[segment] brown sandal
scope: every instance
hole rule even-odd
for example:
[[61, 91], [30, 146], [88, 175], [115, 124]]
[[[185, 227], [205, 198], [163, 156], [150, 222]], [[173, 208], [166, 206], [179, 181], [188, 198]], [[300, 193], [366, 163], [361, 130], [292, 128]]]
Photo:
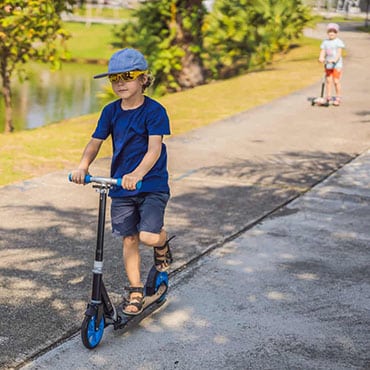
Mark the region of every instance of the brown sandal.
[[[134, 316], [139, 315], [143, 310], [144, 288], [142, 287], [125, 287], [125, 290], [129, 291], [128, 298], [124, 298], [123, 308], [122, 309], [123, 313], [127, 315]], [[136, 307], [137, 311], [127, 311], [128, 306], [132, 306]], [[139, 293], [142, 295], [140, 296], [131, 297], [132, 293]]]
[[[164, 245], [160, 247], [154, 247], [154, 263], [157, 270], [157, 271], [162, 272], [167, 271], [170, 267], [170, 265], [173, 261], [172, 254], [171, 252], [169, 242], [176, 236], [173, 236], [169, 239], [168, 239]], [[158, 251], [164, 251], [166, 252], [162, 253], [158, 253]]]

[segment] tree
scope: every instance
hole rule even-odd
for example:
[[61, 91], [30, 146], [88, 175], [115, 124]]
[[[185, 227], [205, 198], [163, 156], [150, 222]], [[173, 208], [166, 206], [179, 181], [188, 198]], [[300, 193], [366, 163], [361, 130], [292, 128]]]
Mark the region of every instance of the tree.
[[211, 69], [215, 78], [231, 76], [251, 69], [257, 66], [261, 67], [270, 62], [276, 52], [285, 51], [295, 40], [301, 36], [303, 28], [310, 18], [309, 9], [302, 5], [302, 0], [216, 0], [213, 11], [206, 20], [204, 47], [208, 55], [207, 67]]
[[217, 79], [237, 75], [257, 66], [262, 67], [272, 60], [274, 53], [287, 50], [295, 40], [301, 36], [303, 28], [310, 18], [309, 8], [302, 5], [304, 0], [215, 0], [212, 11], [208, 14], [201, 0], [153, 0], [143, 2], [133, 14], [133, 20], [125, 24], [115, 33], [120, 42], [114, 46], [124, 47], [129, 46], [138, 48], [146, 55], [155, 75], [157, 92], [171, 92], [203, 84], [210, 77]]
[[215, 0], [212, 13], [207, 17], [204, 35], [204, 43], [207, 63], [207, 67], [211, 70], [214, 78], [221, 78], [234, 75], [241, 71], [248, 69], [251, 60], [251, 56], [254, 54], [259, 43], [256, 32], [256, 25], [252, 22], [254, 11], [253, 0]]
[[33, 60], [47, 63], [51, 63], [53, 67], [57, 68], [61, 59], [65, 54], [65, 50], [60, 47], [68, 36], [67, 32], [63, 29], [60, 14], [64, 11], [70, 11], [71, 7], [75, 4], [75, 0], [7, 0], [5, 4], [0, 7], [0, 73], [2, 81], [2, 89], [5, 106], [5, 132], [10, 132], [14, 130], [12, 119], [11, 77], [15, 71], [22, 73], [21, 65]]
[[146, 56], [151, 69], [155, 77], [155, 86], [158, 93], [173, 92], [203, 84], [205, 80], [204, 69], [201, 55], [202, 47], [202, 31], [203, 19], [206, 13], [202, 0], [156, 0], [143, 2], [134, 12], [134, 20], [124, 24], [116, 33], [119, 40], [115, 46], [124, 47], [130, 46], [138, 49]]

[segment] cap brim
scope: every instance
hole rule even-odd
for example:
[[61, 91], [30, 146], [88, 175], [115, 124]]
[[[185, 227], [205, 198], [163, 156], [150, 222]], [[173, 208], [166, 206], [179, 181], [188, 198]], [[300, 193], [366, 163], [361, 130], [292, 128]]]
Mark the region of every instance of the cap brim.
[[96, 75], [92, 78], [96, 79], [105, 77], [109, 75], [109, 73], [103, 73], [101, 74]]
[[[130, 69], [122, 70], [120, 69], [119, 71], [109, 72], [104, 73], [96, 75], [92, 78], [96, 79], [106, 77], [113, 74], [123, 73], [128, 72], [133, 70], [134, 69]], [[145, 70], [141, 70], [144, 72], [148, 71], [147, 70], [146, 68]], [[139, 71], [141, 71], [140, 68]]]

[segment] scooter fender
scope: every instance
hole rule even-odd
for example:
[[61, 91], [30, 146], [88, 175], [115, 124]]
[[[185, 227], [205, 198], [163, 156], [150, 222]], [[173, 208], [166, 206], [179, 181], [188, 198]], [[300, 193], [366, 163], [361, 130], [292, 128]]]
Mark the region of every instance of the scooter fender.
[[159, 286], [163, 283], [167, 286], [168, 286], [168, 276], [167, 272], [161, 272], [157, 271], [154, 265], [153, 265], [148, 275], [147, 280], [145, 286], [145, 296], [153, 296], [156, 292]]
[[89, 303], [91, 304], [88, 304], [87, 308], [85, 312], [85, 315], [90, 317], [94, 317], [95, 315], [95, 329], [98, 330], [100, 323], [104, 315], [103, 305], [101, 304], [98, 305]]
[[91, 317], [97, 314], [98, 310], [98, 307], [95, 305], [93, 305], [89, 303], [87, 306], [87, 308], [85, 312], [86, 317], [87, 316], [91, 316]]

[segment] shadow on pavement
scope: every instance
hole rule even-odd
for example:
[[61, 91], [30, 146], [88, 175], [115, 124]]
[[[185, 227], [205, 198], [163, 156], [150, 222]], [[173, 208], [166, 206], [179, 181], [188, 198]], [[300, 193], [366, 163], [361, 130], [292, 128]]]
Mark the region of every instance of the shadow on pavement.
[[[3, 315], [0, 341], [1, 345], [1, 366], [18, 363], [76, 332], [79, 328], [90, 292], [92, 263], [94, 256], [98, 195], [96, 195], [96, 204], [90, 204], [88, 209], [81, 208], [77, 198], [74, 207], [61, 208], [48, 203], [41, 206], [9, 205], [0, 210], [12, 215], [14, 222], [10, 228], [0, 228], [0, 266], [1, 278], [0, 308]], [[204, 167], [195, 173], [172, 184], [173, 193], [167, 213], [167, 229], [177, 236], [174, 244], [175, 270], [206, 251], [212, 245], [238, 234], [255, 222], [308, 189], [350, 160], [351, 156], [345, 153], [301, 152], [289, 152], [273, 157], [267, 161], [238, 160], [228, 165]], [[121, 260], [121, 241], [113, 238], [107, 224], [104, 271], [105, 283], [114, 301], [118, 301], [126, 283]], [[150, 249], [143, 249], [143, 271], [147, 271], [152, 263], [152, 255]], [[22, 225], [22, 214], [31, 214], [35, 221]], [[94, 192], [92, 188], [85, 192]]]

